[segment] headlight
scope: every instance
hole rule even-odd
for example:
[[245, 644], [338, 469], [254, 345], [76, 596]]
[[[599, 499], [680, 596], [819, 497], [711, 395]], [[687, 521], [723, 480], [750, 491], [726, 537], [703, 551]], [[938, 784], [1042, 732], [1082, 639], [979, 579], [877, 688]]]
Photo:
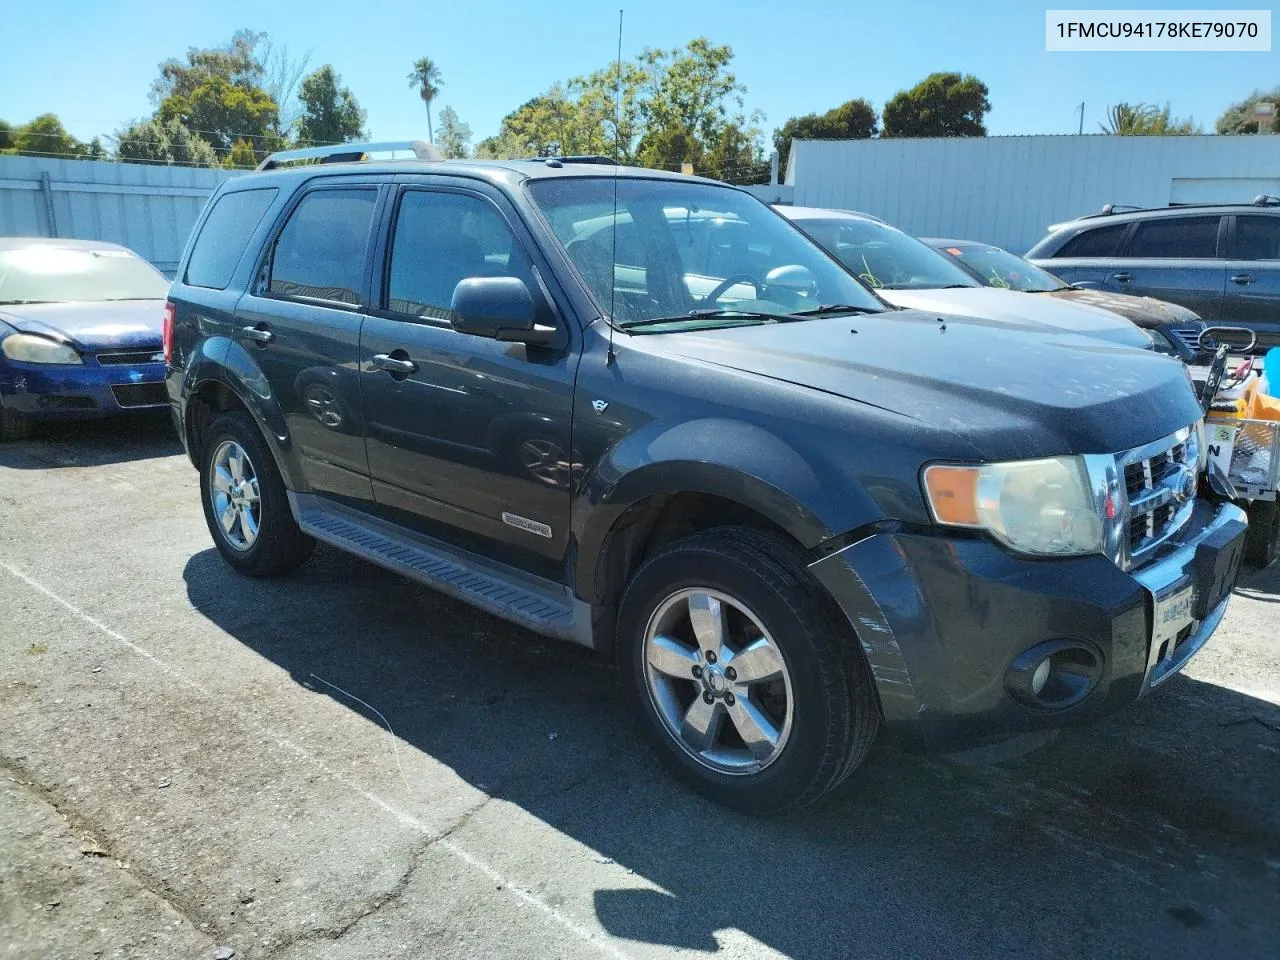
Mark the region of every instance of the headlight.
[[982, 529], [1015, 551], [1032, 555], [1065, 556], [1103, 552], [1103, 527], [1090, 486], [1087, 469], [1082, 457], [1064, 457], [974, 466], [932, 464], [924, 470], [923, 482], [925, 494], [935, 521], [943, 525]]
[[6, 357], [12, 360], [31, 363], [54, 364], [81, 364], [82, 360], [76, 350], [71, 347], [48, 338], [30, 334], [17, 333], [6, 337], [0, 344]]

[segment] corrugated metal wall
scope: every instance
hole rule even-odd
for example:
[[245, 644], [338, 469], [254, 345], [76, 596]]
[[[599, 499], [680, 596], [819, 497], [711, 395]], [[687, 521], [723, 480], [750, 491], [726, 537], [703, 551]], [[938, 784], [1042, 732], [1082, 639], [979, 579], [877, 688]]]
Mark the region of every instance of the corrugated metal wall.
[[1200, 183], [1196, 197], [1218, 201], [1249, 201], [1280, 178], [1280, 136], [1127, 137], [1088, 135], [971, 138], [798, 141], [793, 144], [786, 182], [793, 185], [795, 205], [850, 209], [874, 214], [915, 235], [984, 240], [1021, 253], [1042, 237], [1050, 224], [1097, 211], [1108, 202], [1160, 207], [1176, 199], [1174, 181]]
[[176, 269], [185, 241], [206, 199], [220, 183], [237, 173], [201, 168], [11, 156], [0, 156], [0, 236], [32, 236], [103, 240], [126, 245], [167, 273]]

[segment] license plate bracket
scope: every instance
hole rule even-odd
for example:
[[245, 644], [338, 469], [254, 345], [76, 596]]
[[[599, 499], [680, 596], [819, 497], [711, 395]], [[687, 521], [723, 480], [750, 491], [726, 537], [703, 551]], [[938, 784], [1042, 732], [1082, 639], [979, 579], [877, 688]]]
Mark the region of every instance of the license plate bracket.
[[1191, 566], [1194, 573], [1197, 588], [1193, 614], [1196, 619], [1203, 620], [1227, 597], [1236, 584], [1243, 557], [1247, 525], [1239, 521], [1232, 521], [1223, 525], [1203, 540], [1197, 547]]
[[1194, 609], [1196, 605], [1197, 591], [1194, 583], [1184, 577], [1172, 588], [1155, 598], [1153, 622], [1152, 655], [1157, 656], [1162, 650], [1165, 656], [1170, 655], [1182, 631], [1195, 619]]

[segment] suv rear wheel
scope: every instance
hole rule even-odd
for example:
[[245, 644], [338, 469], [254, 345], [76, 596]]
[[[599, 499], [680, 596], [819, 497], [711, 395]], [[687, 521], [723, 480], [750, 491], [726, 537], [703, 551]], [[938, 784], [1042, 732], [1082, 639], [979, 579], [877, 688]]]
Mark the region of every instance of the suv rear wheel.
[[244, 412], [227, 412], [214, 421], [206, 435], [201, 462], [201, 494], [207, 525], [223, 558], [240, 572], [252, 576], [266, 576], [292, 570], [304, 562], [314, 549], [314, 540], [301, 531], [291, 513], [282, 476], [252, 419]]
[[867, 755], [879, 725], [879, 712], [869, 670], [853, 635], [810, 577], [799, 550], [781, 538], [742, 528], [721, 528], [665, 546], [642, 565], [626, 589], [619, 612], [619, 656], [628, 699], [644, 733], [662, 759], [683, 781], [722, 804], [756, 813], [775, 812], [811, 803], [846, 777]]

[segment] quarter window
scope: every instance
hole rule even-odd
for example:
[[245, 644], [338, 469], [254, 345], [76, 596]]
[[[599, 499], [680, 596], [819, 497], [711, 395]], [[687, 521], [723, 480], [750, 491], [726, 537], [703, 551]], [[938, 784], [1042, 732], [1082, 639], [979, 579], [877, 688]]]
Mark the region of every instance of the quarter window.
[[1114, 257], [1118, 253], [1120, 242], [1128, 225], [1121, 223], [1090, 229], [1069, 240], [1053, 257], [1058, 258], [1089, 258]]
[[357, 305], [361, 302], [361, 290], [371, 224], [377, 197], [376, 187], [315, 190], [305, 196], [292, 214], [277, 240], [270, 267], [269, 292], [282, 296]]
[[404, 192], [396, 220], [389, 273], [387, 308], [394, 312], [422, 318], [449, 321], [453, 294], [458, 283], [467, 277], [508, 276], [520, 278], [534, 292], [531, 262], [501, 214], [489, 203], [474, 195], [416, 190]]
[[1170, 259], [1213, 259], [1217, 254], [1218, 217], [1177, 217], [1155, 219], [1139, 223], [1134, 236], [1129, 245], [1127, 256], [1133, 258]]
[[1236, 258], [1246, 260], [1280, 260], [1280, 217], [1242, 216], [1236, 219]]
[[193, 247], [186, 271], [185, 282], [191, 285], [214, 289], [226, 289], [250, 238], [278, 193], [277, 188], [265, 188], [225, 193], [216, 200]]

